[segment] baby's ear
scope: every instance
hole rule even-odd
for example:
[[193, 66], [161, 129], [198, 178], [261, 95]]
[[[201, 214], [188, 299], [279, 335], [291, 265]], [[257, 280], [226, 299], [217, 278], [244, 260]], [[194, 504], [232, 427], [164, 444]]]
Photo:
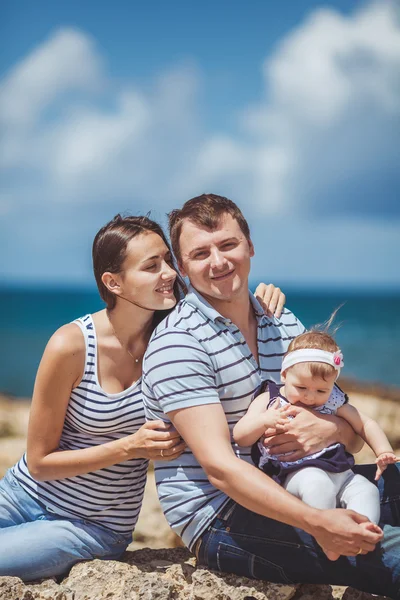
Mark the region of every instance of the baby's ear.
[[286, 371], [282, 371], [281, 374], [281, 380], [284, 384], [285, 383], [286, 377]]

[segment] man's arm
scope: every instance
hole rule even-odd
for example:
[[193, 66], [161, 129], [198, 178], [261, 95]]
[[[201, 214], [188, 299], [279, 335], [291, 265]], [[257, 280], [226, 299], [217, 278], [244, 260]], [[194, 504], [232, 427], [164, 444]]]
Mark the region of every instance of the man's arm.
[[221, 404], [210, 404], [170, 411], [168, 415], [174, 425], [186, 442], [205, 471], [211, 483], [238, 503], [252, 511], [302, 529], [313, 535], [324, 550], [345, 555], [356, 555], [361, 548], [365, 552], [371, 551], [380, 539], [380, 535], [361, 528], [358, 524], [368, 520], [355, 512], [338, 509], [322, 511], [308, 506], [290, 494], [259, 470], [235, 456], [231, 447], [229, 430]]
[[360, 451], [363, 445], [363, 441], [355, 432], [351, 426], [345, 419], [332, 415], [325, 415], [312, 410], [301, 407], [293, 407], [295, 416], [286, 426], [286, 432], [266, 438], [265, 443], [273, 455], [287, 453], [285, 460], [294, 461], [321, 450], [334, 443], [342, 443], [348, 452], [355, 453]]

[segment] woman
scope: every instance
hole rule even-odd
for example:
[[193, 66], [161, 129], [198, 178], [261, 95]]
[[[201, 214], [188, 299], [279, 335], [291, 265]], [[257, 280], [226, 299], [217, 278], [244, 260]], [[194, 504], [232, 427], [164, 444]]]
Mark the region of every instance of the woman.
[[[145, 423], [140, 386], [142, 359], [153, 328], [174, 306], [185, 286], [174, 269], [170, 249], [161, 227], [146, 217], [122, 217], [118, 215], [97, 233], [93, 245], [93, 266], [99, 292], [107, 307], [61, 327], [50, 339], [40, 363], [33, 394], [26, 453], [0, 483], [0, 548], [7, 550], [0, 555], [0, 575], [18, 576], [25, 580], [63, 575], [78, 561], [96, 558], [115, 559], [120, 557], [130, 542], [142, 502], [149, 459], [173, 460], [183, 452], [185, 446], [178, 434], [161, 421]], [[273, 310], [281, 308], [284, 298], [279, 289], [268, 286], [261, 289], [265, 300]]]

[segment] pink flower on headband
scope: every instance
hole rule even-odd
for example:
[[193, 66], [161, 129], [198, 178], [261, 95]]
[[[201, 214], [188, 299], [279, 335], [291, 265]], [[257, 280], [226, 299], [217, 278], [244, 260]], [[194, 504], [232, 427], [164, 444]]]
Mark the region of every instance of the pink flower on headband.
[[341, 368], [344, 366], [343, 355], [340, 350], [333, 352], [333, 361], [336, 367]]

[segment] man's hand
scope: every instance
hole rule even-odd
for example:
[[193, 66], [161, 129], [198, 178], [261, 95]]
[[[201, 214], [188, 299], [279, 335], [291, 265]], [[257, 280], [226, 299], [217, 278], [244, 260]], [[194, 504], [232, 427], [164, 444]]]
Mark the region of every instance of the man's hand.
[[367, 518], [351, 510], [337, 509], [318, 511], [308, 532], [313, 535], [326, 554], [331, 560], [335, 560], [339, 555], [351, 556], [355, 556], [359, 554], [365, 554], [374, 550], [375, 546], [383, 537], [383, 532], [378, 526], [369, 522]]
[[318, 414], [311, 410], [295, 406], [290, 406], [288, 410], [293, 418], [285, 426], [286, 432], [265, 438], [264, 445], [269, 448], [272, 455], [278, 455], [285, 454], [285, 460], [290, 461], [294, 461], [319, 451], [335, 442], [335, 435], [337, 431], [335, 423], [325, 418], [324, 415]]
[[285, 294], [281, 291], [279, 287], [276, 287], [272, 284], [260, 283], [257, 287], [255, 293], [255, 297], [262, 307], [266, 315], [270, 317], [274, 315], [276, 318], [280, 318], [286, 299]]

